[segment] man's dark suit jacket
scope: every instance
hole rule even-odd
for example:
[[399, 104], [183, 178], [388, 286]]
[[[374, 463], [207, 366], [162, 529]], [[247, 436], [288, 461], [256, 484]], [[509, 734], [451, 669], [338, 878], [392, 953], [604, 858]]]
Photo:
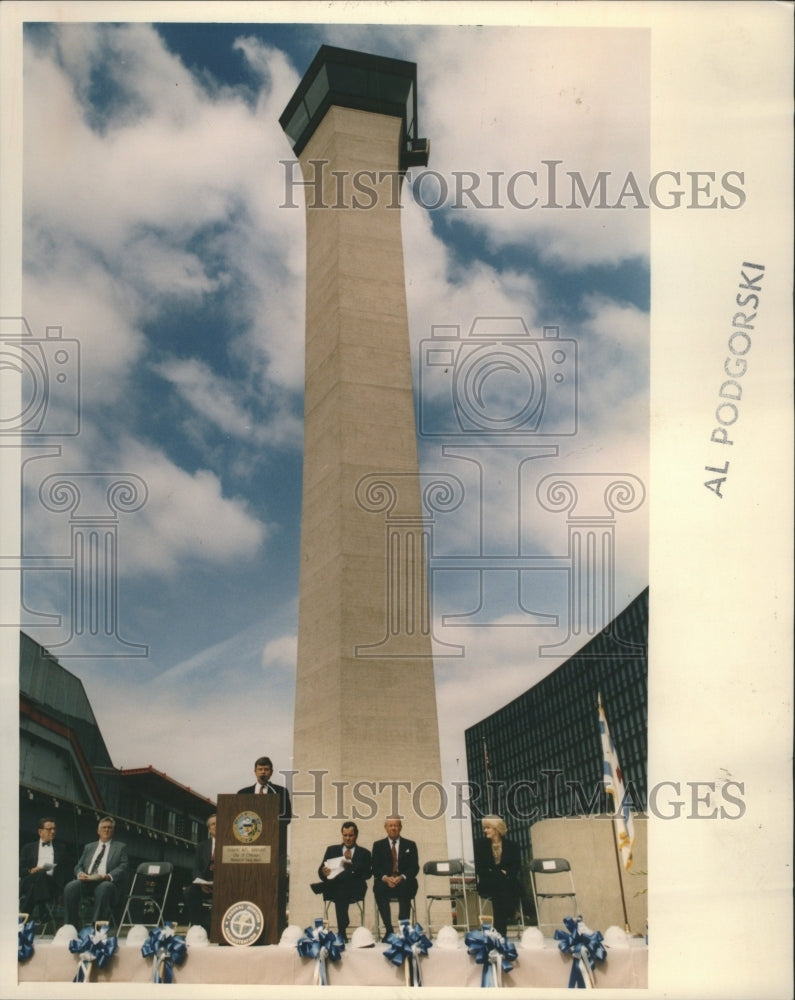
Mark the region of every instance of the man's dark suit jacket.
[[[412, 896], [416, 894], [417, 888], [417, 876], [419, 869], [418, 852], [416, 843], [404, 837], [400, 837], [398, 843], [398, 874], [405, 876], [405, 891]], [[374, 842], [372, 852], [372, 871], [374, 879], [374, 886], [380, 884], [383, 876], [392, 874], [392, 858], [389, 837]]]
[[[53, 860], [55, 867], [53, 874], [49, 876], [53, 881], [53, 887], [61, 892], [69, 876], [67, 852], [66, 846], [53, 840]], [[19, 873], [20, 879], [30, 875], [30, 869], [36, 867], [38, 859], [39, 840], [37, 839], [31, 843], [25, 844], [20, 851]]]
[[201, 878], [208, 881], [213, 881], [214, 873], [210, 868], [210, 864], [212, 859], [212, 839], [209, 838], [197, 844], [192, 875], [193, 878]]
[[[110, 847], [107, 856], [106, 871], [114, 883], [118, 886], [119, 892], [126, 892], [129, 881], [129, 863], [126, 844], [113, 838], [110, 843]], [[94, 854], [99, 842], [96, 841], [86, 845], [79, 861], [74, 870], [75, 878], [80, 871], [88, 873]]]
[[318, 869], [318, 875], [324, 883], [324, 896], [337, 897], [341, 894], [345, 895], [351, 900], [358, 900], [365, 897], [367, 886], [367, 880], [371, 876], [372, 860], [370, 851], [357, 844], [353, 853], [350, 866], [343, 869], [334, 879], [328, 879], [322, 874], [322, 870], [328, 860], [343, 856], [344, 848], [341, 843], [328, 846]]
[[[268, 783], [269, 787], [279, 795], [279, 816], [280, 822], [289, 823], [292, 817], [291, 804], [289, 793], [285, 787], [269, 782]], [[251, 785], [239, 790], [236, 794], [260, 794], [256, 792], [256, 785]]]

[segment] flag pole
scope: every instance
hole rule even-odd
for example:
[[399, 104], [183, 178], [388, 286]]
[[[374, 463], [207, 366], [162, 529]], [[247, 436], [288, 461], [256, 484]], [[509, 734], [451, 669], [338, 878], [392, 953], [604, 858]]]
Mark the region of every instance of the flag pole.
[[[616, 770], [618, 774], [612, 774], [613, 759], [609, 761], [611, 774], [609, 790], [606, 782], [606, 788], [613, 804], [612, 823], [612, 837], [625, 929], [626, 933], [631, 933], [623, 881], [617, 829], [617, 816], [624, 806], [625, 801], [617, 802], [618, 793], [625, 794], [617, 758], [615, 758]], [[611, 740], [607, 731], [607, 719], [601, 697], [602, 692], [598, 691], [598, 706], [601, 726], [603, 720], [605, 729], [602, 734], [603, 744], [603, 755], [607, 756], [608, 748], [614, 753]], [[609, 766], [605, 763], [605, 770]]]
[[490, 774], [490, 763], [486, 740], [484, 736], [482, 740], [487, 790], [487, 795], [488, 811], [489, 815], [493, 815], [492, 802], [491, 776]]
[[612, 830], [612, 836], [616, 865], [617, 874], [619, 885], [626, 934], [631, 934], [631, 929], [629, 921], [622, 874], [615, 820], [614, 818], [611, 824]]

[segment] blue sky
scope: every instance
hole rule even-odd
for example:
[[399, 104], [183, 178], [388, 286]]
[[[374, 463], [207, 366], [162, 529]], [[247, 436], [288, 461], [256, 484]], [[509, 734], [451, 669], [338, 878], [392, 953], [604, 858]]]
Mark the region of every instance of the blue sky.
[[[65, 437], [74, 397], [52, 394], [49, 444], [61, 450], [25, 463], [23, 556], [38, 556], [41, 568], [25, 572], [23, 627], [83, 680], [116, 766], [153, 765], [211, 797], [245, 783], [257, 754], [270, 753], [278, 768], [291, 766], [300, 519], [304, 295], [304, 209], [284, 207], [284, 165], [292, 153], [277, 120], [320, 44], [328, 43], [417, 62], [420, 133], [431, 138], [431, 168], [441, 174], [534, 171], [553, 158], [591, 183], [600, 170], [647, 179], [649, 151], [648, 33], [644, 30], [256, 24], [104, 24], [27, 25], [24, 54], [24, 313], [35, 338], [56, 324], [80, 349], [80, 433]], [[543, 514], [533, 499], [541, 475], [629, 476], [648, 486], [649, 212], [631, 207], [612, 210], [424, 207], [405, 188], [403, 225], [410, 328], [419, 408], [432, 421], [449, 401], [449, 385], [419, 381], [424, 345], [433, 325], [459, 326], [464, 337], [477, 316], [521, 317], [535, 339], [547, 325], [578, 345], [577, 433], [555, 433], [569, 418], [550, 409], [544, 426], [559, 455], [517, 465], [517, 454], [481, 448], [490, 509], [477, 510], [476, 467], [441, 453], [442, 439], [432, 434], [419, 442], [423, 470], [459, 475], [468, 494], [457, 515], [438, 524], [438, 555], [501, 549], [520, 536], [523, 556], [563, 556], [566, 551], [566, 516]], [[522, 602], [562, 621], [557, 629], [531, 627], [505, 607], [486, 627], [443, 625], [442, 616], [470, 612], [477, 599], [474, 572], [436, 575], [436, 636], [464, 647], [465, 655], [436, 665], [444, 780], [464, 775], [463, 729], [527, 688], [562, 660], [539, 655], [539, 646], [566, 636], [565, 574], [550, 570], [522, 575]], [[63, 559], [70, 550], [69, 512], [47, 510], [39, 489], [48, 476], [73, 473], [132, 474], [146, 484], [146, 503], [117, 517], [119, 633], [123, 641], [148, 647], [147, 656], [102, 656], [89, 639], [59, 649], [71, 629], [69, 580]], [[647, 498], [641, 496], [634, 510], [615, 516], [615, 608], [620, 611], [648, 582]], [[31, 612], [62, 615], [62, 627], [37, 625]]]

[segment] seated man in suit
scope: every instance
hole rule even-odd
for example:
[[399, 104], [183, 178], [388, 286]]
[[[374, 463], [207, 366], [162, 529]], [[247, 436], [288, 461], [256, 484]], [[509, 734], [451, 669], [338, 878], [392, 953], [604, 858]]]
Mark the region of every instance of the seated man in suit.
[[205, 909], [203, 903], [208, 900], [212, 901], [214, 870], [216, 815], [214, 814], [206, 819], [208, 838], [199, 842], [197, 845], [192, 875], [193, 879], [200, 879], [201, 883], [194, 881], [182, 890], [188, 924], [202, 926], [210, 934], [211, 913]]
[[114, 839], [115, 821], [110, 817], [103, 817], [98, 824], [98, 841], [87, 844], [74, 870], [76, 878], [66, 884], [64, 891], [66, 922], [80, 930], [80, 902], [84, 895], [93, 895], [94, 905], [91, 923], [102, 920], [111, 921], [114, 909], [123, 897], [128, 886], [128, 858], [126, 844]]
[[385, 928], [384, 938], [393, 932], [390, 904], [390, 899], [398, 899], [398, 916], [400, 920], [410, 919], [411, 903], [418, 890], [417, 875], [419, 871], [418, 853], [416, 843], [401, 836], [402, 822], [398, 816], [389, 816], [384, 825], [387, 836], [373, 844], [372, 854], [373, 888], [378, 911]]
[[27, 913], [32, 916], [38, 904], [42, 904], [59, 899], [62, 894], [68, 873], [66, 859], [66, 847], [55, 842], [56, 826], [55, 820], [50, 817], [43, 817], [38, 824], [38, 839], [23, 846], [20, 853], [19, 873], [20, 877], [20, 897], [19, 902], [20, 912]]
[[367, 880], [371, 874], [371, 853], [357, 844], [358, 828], [354, 822], [346, 821], [341, 826], [342, 842], [328, 846], [318, 870], [321, 883], [314, 883], [312, 887], [314, 891], [321, 892], [325, 900], [333, 900], [336, 912], [337, 930], [340, 937], [347, 940], [347, 929], [349, 922], [348, 910], [350, 903], [364, 899], [367, 888]]

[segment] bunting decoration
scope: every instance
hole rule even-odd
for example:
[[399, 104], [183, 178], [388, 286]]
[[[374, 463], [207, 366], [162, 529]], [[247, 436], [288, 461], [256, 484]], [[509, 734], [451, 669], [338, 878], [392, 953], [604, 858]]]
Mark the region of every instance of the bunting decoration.
[[19, 914], [18, 925], [18, 962], [25, 961], [32, 957], [34, 951], [35, 921], [27, 919], [28, 914]]
[[492, 927], [490, 923], [483, 922], [480, 931], [471, 931], [466, 934], [465, 941], [469, 954], [475, 958], [476, 964], [482, 964], [481, 987], [502, 987], [502, 973], [511, 971], [518, 957], [516, 947]]
[[187, 957], [187, 945], [184, 938], [175, 934], [173, 923], [167, 920], [162, 928], [155, 927], [151, 930], [148, 940], [142, 945], [141, 953], [144, 958], [153, 957], [153, 983], [174, 983], [174, 966], [180, 967]]
[[407, 986], [422, 986], [419, 956], [426, 956], [432, 944], [428, 938], [424, 935], [422, 926], [418, 923], [412, 928], [409, 920], [403, 918], [400, 922], [400, 932], [388, 935], [386, 940], [389, 947], [384, 953], [384, 957], [395, 965], [404, 967], [406, 982]]
[[324, 928], [322, 919], [316, 918], [313, 926], [306, 928], [303, 936], [297, 941], [297, 950], [302, 957], [315, 959], [315, 966], [313, 978], [313, 985], [327, 985], [328, 977], [327, 962], [338, 962], [345, 948], [345, 944], [342, 938], [330, 931]]
[[89, 982], [94, 965], [101, 969], [107, 964], [118, 948], [118, 941], [116, 937], [108, 937], [107, 926], [103, 925], [96, 931], [90, 926], [85, 927], [79, 934], [78, 938], [69, 941], [69, 951], [79, 955], [80, 963], [73, 982]]
[[566, 931], [556, 930], [554, 936], [558, 943], [558, 947], [561, 952], [572, 955], [573, 960], [568, 984], [568, 988], [582, 988], [591, 989], [595, 987], [594, 969], [596, 962], [605, 962], [607, 955], [601, 932], [590, 930], [580, 918], [566, 917], [562, 920], [567, 929]]

